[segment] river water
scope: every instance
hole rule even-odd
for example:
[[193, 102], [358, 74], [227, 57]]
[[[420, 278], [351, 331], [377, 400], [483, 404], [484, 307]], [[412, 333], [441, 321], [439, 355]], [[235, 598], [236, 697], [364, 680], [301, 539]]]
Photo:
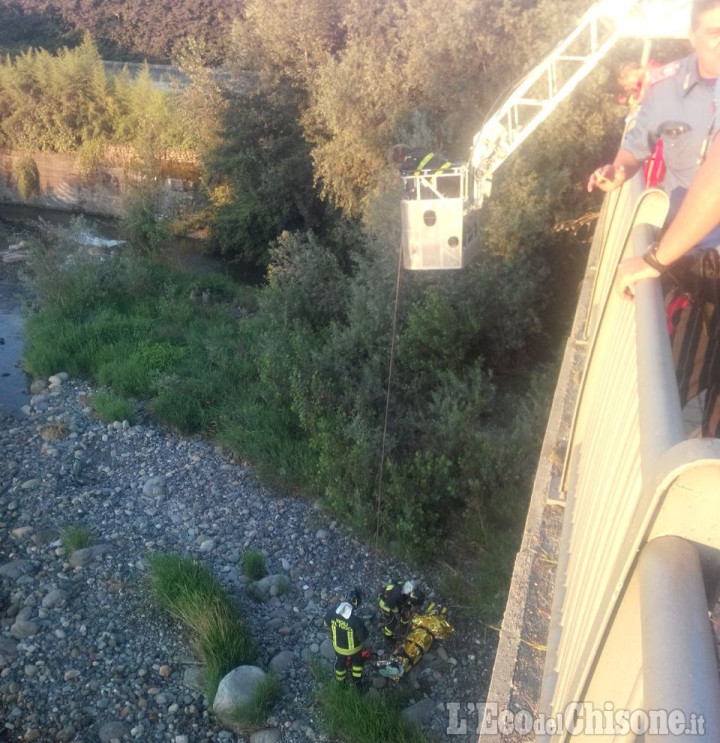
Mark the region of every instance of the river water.
[[22, 313], [23, 294], [19, 285], [6, 277], [0, 277], [0, 410], [18, 416], [23, 405], [29, 401], [29, 379], [19, 365], [24, 345], [24, 319]]
[[[25, 318], [24, 307], [27, 297], [18, 276], [18, 264], [6, 266], [0, 263], [0, 411], [19, 417], [23, 415], [21, 409], [30, 399], [29, 386], [30, 380], [21, 367], [22, 356], [25, 342], [24, 331]], [[9, 245], [36, 231], [38, 218], [57, 225], [69, 226], [75, 215], [65, 212], [12, 205], [0, 204], [0, 251], [5, 251]], [[179, 238], [174, 241], [171, 252], [172, 264], [176, 267], [201, 273], [228, 273], [228, 265], [220, 260], [203, 254], [201, 241], [187, 238]], [[116, 221], [102, 218], [87, 218], [87, 242], [97, 239], [101, 241], [116, 240], [121, 237]]]

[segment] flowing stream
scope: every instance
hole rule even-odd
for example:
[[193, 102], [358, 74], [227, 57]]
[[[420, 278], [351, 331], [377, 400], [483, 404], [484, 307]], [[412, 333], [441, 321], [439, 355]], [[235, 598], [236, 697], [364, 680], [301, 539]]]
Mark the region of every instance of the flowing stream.
[[29, 402], [29, 381], [27, 376], [19, 365], [24, 345], [24, 318], [22, 312], [23, 292], [18, 283], [5, 277], [0, 277], [0, 410], [16, 416], [21, 415], [21, 407]]

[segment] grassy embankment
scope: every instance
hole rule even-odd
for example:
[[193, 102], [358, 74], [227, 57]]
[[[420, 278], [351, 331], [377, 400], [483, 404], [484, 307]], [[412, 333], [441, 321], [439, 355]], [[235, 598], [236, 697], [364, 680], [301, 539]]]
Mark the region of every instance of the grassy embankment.
[[92, 379], [110, 388], [93, 400], [98, 413], [107, 419], [130, 418], [139, 399], [161, 420], [183, 432], [204, 431], [249, 459], [263, 475], [280, 482], [304, 482], [304, 471], [309, 465], [308, 451], [295, 432], [294, 421], [282, 410], [267, 404], [262, 386], [255, 371], [255, 354], [263, 329], [255, 313], [259, 291], [218, 275], [173, 274], [161, 265], [125, 259], [114, 266], [83, 264], [71, 272], [56, 274], [43, 308], [29, 318], [27, 325], [28, 346], [24, 361], [28, 372], [41, 377], [63, 368], [74, 377]]
[[[265, 482], [324, 500], [337, 513], [347, 512], [349, 524], [365, 535], [374, 533], [373, 495], [359, 497], [356, 483], [373, 484], [368, 474], [376, 463], [374, 429], [340, 416], [349, 391], [333, 400], [328, 387], [318, 386], [315, 367], [331, 358], [326, 349], [328, 340], [337, 341], [337, 327], [366, 343], [355, 327], [329, 324], [325, 330], [278, 321], [278, 293], [238, 284], [226, 276], [179, 273], [130, 253], [105, 263], [63, 262], [62, 250], [40, 251], [35, 255], [37, 307], [27, 324], [26, 369], [39, 378], [63, 370], [78, 378], [92, 379], [108, 389], [95, 397], [94, 408], [104, 420], [131, 418], [139, 405], [181, 432], [203, 432], [252, 464]], [[492, 423], [508, 396], [501, 397], [486, 377], [478, 373], [462, 384], [449, 380], [419, 423], [427, 429], [439, 415], [444, 426], [427, 438], [449, 448], [436, 454], [411, 452], [407, 464], [392, 462], [382, 505], [393, 515], [384, 515], [381, 545], [422, 561], [424, 567], [437, 570], [437, 586], [458, 610], [495, 622], [502, 611], [524, 511], [528, 484], [520, 471], [527, 463], [516, 454], [532, 434], [534, 413], [525, 398], [498, 423]], [[353, 374], [364, 384], [368, 374], [345, 356], [345, 342], [341, 337], [332, 360], [342, 372], [344, 389], [354, 391]], [[348, 484], [332, 453], [338, 441], [357, 481]], [[414, 552], [405, 551], [400, 528], [416, 540]], [[380, 343], [373, 362], [381, 375], [386, 362]], [[476, 500], [463, 502], [462, 483]], [[416, 327], [414, 334], [422, 353], [423, 332]], [[417, 356], [424, 374], [429, 367], [424, 355]], [[305, 296], [291, 287], [289, 298]], [[418, 379], [405, 368], [406, 380]], [[313, 343], [318, 356], [307, 353]], [[461, 483], [453, 471], [464, 473]]]

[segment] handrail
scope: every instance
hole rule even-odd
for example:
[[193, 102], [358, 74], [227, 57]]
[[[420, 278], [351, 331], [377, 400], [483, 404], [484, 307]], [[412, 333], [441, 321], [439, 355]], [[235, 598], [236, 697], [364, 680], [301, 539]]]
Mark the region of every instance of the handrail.
[[[703, 580], [693, 542], [719, 549], [720, 505], [714, 497], [720, 482], [720, 442], [684, 441], [684, 427], [658, 279], [639, 282], [633, 303], [612, 294], [612, 279], [618, 259], [627, 252], [630, 231], [635, 255], [643, 252], [656, 233], [657, 217], [623, 228], [620, 244], [608, 245], [598, 269], [593, 297], [586, 325], [593, 329], [571, 428], [562, 482], [567, 494], [539, 710], [553, 715], [563, 711], [570, 702], [587, 701], [600, 711], [606, 703], [617, 709], [641, 703], [644, 710], [671, 703], [688, 714], [702, 713], [705, 734], [686, 739], [720, 741], [720, 683], [714, 662], [696, 663], [712, 644], [704, 596], [699, 595]], [[675, 563], [698, 568], [684, 583], [682, 605], [661, 621], [646, 621], [649, 611], [666, 611], [679, 580], [659, 580], [658, 562], [675, 577]], [[568, 734], [539, 734], [535, 740], [559, 743], [571, 739]], [[668, 645], [669, 627], [684, 635], [682, 641]], [[618, 198], [627, 200], [641, 189], [637, 183]], [[617, 212], [624, 220], [628, 210], [619, 203]], [[680, 677], [685, 691], [674, 695]], [[646, 740], [666, 740], [648, 733]], [[585, 740], [582, 732], [571, 740]]]
[[[641, 179], [637, 176], [618, 193], [611, 192], [605, 200], [613, 202], [613, 217], [619, 203], [623, 204], [618, 215], [618, 225], [613, 218], [608, 227], [608, 240], [603, 241], [599, 264], [591, 295], [591, 302], [595, 300], [598, 294], [601, 298], [597, 305], [590, 305], [586, 327], [591, 325], [592, 319], [598, 327], [602, 322], [608, 305], [612, 297], [614, 276], [617, 265], [630, 248], [636, 221], [642, 204], [641, 200], [661, 191], [657, 190], [643, 193]], [[572, 444], [577, 423], [577, 418], [580, 408], [579, 402], [582, 398], [599, 334], [595, 332], [591, 337], [585, 368], [580, 384], [578, 399], [570, 429], [569, 442], [566, 452], [561, 483], [561, 491], [566, 493], [569, 459], [573, 450]], [[622, 239], [609, 246], [610, 237], [620, 232]], [[663, 216], [659, 224], [654, 225], [659, 228], [662, 223]], [[634, 204], [632, 211], [627, 207]]]

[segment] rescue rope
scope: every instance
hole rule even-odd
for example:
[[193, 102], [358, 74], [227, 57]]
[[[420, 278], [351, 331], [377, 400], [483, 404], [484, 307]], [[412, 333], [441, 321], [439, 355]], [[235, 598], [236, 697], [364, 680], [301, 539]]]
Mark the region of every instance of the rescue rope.
[[376, 559], [378, 546], [380, 523], [381, 504], [387, 433], [392, 376], [394, 366], [400, 287], [402, 264], [402, 242], [398, 252], [394, 305], [389, 362], [383, 430], [376, 502], [376, 518], [374, 559]]

